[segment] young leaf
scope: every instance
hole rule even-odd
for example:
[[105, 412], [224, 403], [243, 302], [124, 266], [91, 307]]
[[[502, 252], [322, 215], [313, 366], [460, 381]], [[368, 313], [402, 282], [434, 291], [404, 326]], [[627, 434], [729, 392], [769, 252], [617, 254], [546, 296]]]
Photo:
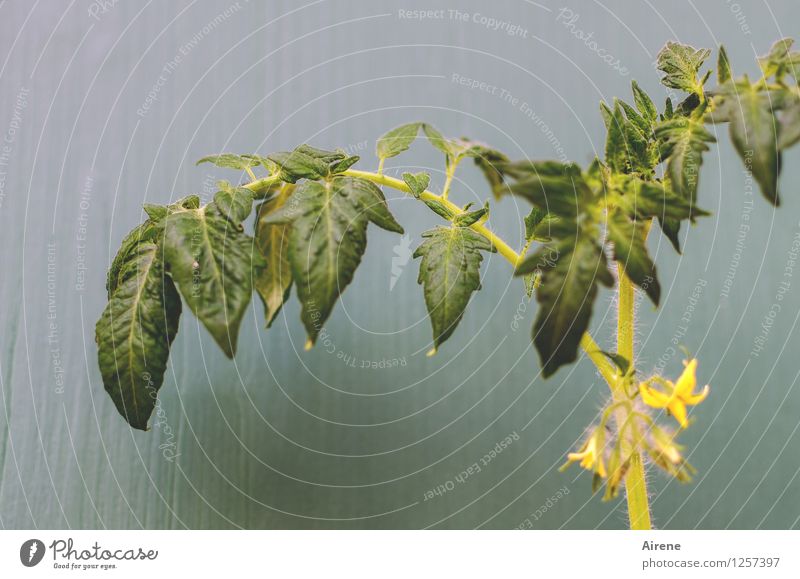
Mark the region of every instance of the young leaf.
[[708, 143], [716, 142], [715, 138], [706, 130], [702, 123], [686, 117], [679, 117], [670, 121], [664, 122], [657, 127], [655, 133], [660, 142], [662, 159], [667, 159], [667, 171], [673, 190], [685, 200], [689, 201], [693, 205], [696, 199], [699, 174], [702, 161], [702, 154], [709, 149]]
[[213, 202], [202, 208], [176, 212], [167, 217], [165, 224], [164, 250], [167, 267], [189, 307], [208, 330], [226, 355], [231, 358], [235, 355], [240, 323], [251, 298], [253, 278], [264, 264], [263, 259], [255, 249], [254, 240], [226, 218]]
[[639, 220], [633, 220], [615, 211], [609, 218], [607, 224], [608, 239], [613, 243], [614, 258], [624, 269], [627, 276], [637, 285], [645, 291], [653, 303], [658, 307], [660, 296], [660, 285], [657, 278], [655, 265], [649, 256], [646, 245], [645, 224]]
[[652, 161], [648, 145], [649, 138], [624, 114], [621, 101], [615, 99], [614, 107], [607, 135], [605, 150], [606, 163], [613, 172], [620, 173], [634, 173], [648, 174], [652, 173]]
[[644, 90], [639, 87], [638, 83], [634, 80], [632, 83], [632, 90], [636, 107], [643, 118], [647, 120], [651, 126], [656, 122], [658, 115], [656, 107], [654, 103]]
[[332, 151], [315, 148], [305, 144], [296, 147], [295, 151], [301, 154], [321, 161], [326, 164], [328, 164], [345, 159], [348, 156], [342, 151]]
[[163, 381], [171, 344], [178, 330], [181, 302], [172, 280], [165, 274], [159, 248], [151, 242], [139, 242], [127, 257], [119, 272], [119, 282], [96, 326], [96, 341], [98, 345], [98, 360], [105, 388], [120, 413], [132, 427], [145, 430], [156, 403], [156, 395]]
[[674, 42], [668, 42], [657, 55], [657, 68], [666, 74], [661, 80], [665, 86], [691, 93], [698, 92], [702, 85], [697, 82], [697, 73], [712, 51], [705, 49], [695, 49], [690, 46]]
[[345, 172], [347, 170], [360, 160], [360, 156], [351, 156], [335, 162], [331, 165], [330, 170], [330, 174], [337, 174]]
[[452, 156], [452, 153], [449, 139], [445, 138], [436, 128], [429, 124], [426, 123], [421, 125], [429, 142], [436, 148], [445, 154], [449, 160]]
[[717, 65], [717, 81], [720, 86], [730, 80], [732, 75], [728, 56], [724, 46], [720, 45], [719, 49]]
[[480, 277], [479, 270], [482, 259], [481, 251], [495, 251], [490, 241], [468, 227], [452, 227], [440, 227], [423, 233], [424, 240], [414, 253], [414, 258], [422, 257], [420, 264], [418, 283], [423, 285], [425, 300], [433, 328], [434, 351], [449, 338], [462, 318], [466, 307], [473, 292], [480, 289]]
[[415, 198], [419, 198], [422, 193], [427, 189], [430, 181], [430, 176], [428, 173], [422, 172], [414, 174], [406, 172], [402, 174], [403, 182], [409, 187], [410, 191]]
[[517, 181], [502, 188], [500, 192], [507, 192], [524, 197], [534, 205], [546, 211], [557, 215], [574, 219], [577, 214], [585, 209], [592, 201], [592, 192], [577, 167], [573, 164], [564, 164], [553, 162], [533, 164], [532, 171], [523, 173], [516, 168], [510, 168], [520, 176]]
[[792, 38], [784, 38], [774, 43], [767, 55], [758, 59], [759, 65], [765, 77], [774, 77], [777, 82], [782, 82], [784, 77], [787, 73], [792, 75], [797, 79], [800, 66], [800, 52], [791, 52], [790, 50], [794, 42]]
[[454, 225], [461, 227], [468, 227], [481, 220], [489, 214], [489, 206], [487, 201], [481, 209], [470, 211], [466, 211], [463, 213], [456, 215], [453, 220]]
[[481, 151], [481, 154], [475, 156], [474, 161], [484, 175], [493, 191], [502, 185], [504, 181], [503, 166], [509, 162], [508, 157], [501, 152], [491, 149], [486, 148]]
[[310, 181], [302, 183], [296, 190], [290, 202], [261, 220], [263, 224], [291, 223], [288, 254], [293, 276], [302, 308], [301, 318], [307, 332], [309, 348], [313, 344], [342, 292], [352, 280], [366, 247], [366, 231], [369, 220], [386, 230], [402, 233], [403, 229], [394, 219], [386, 206], [382, 193], [371, 182], [356, 178], [338, 176], [323, 183]]
[[534, 205], [528, 215], [524, 218], [525, 232], [525, 237], [526, 241], [530, 241], [536, 239], [537, 228], [547, 216], [547, 212], [535, 206]]
[[614, 193], [621, 192], [620, 197], [615, 200], [617, 205], [631, 218], [637, 217], [645, 219], [654, 217], [681, 220], [710, 215], [709, 213], [695, 206], [672, 191], [665, 183], [656, 181], [648, 181], [633, 177], [628, 177], [618, 181], [614, 189]]
[[255, 234], [256, 243], [267, 264], [259, 273], [255, 280], [255, 288], [262, 300], [264, 306], [267, 329], [271, 326], [278, 313], [289, 296], [292, 283], [292, 275], [288, 252], [290, 226], [284, 223], [267, 223], [267, 217], [285, 205], [293, 190], [293, 185], [285, 185], [280, 194], [260, 205], [257, 212]]
[[[563, 239], [556, 244], [543, 246], [529, 260], [540, 264], [541, 280], [535, 295], [540, 307], [533, 328], [533, 340], [539, 355], [545, 378], [551, 375], [562, 366], [574, 362], [577, 358], [577, 352], [582, 336], [588, 328], [596, 295], [598, 282], [609, 287], [613, 286], [614, 280], [608, 269], [604, 253], [594, 240], [583, 234], [574, 237]], [[517, 273], [525, 273], [518, 268]]]
[[220, 189], [214, 196], [214, 201], [222, 214], [234, 225], [239, 226], [251, 213], [254, 199], [252, 191], [244, 187], [238, 187], [232, 186], [228, 181], [219, 181], [218, 185]]
[[379, 159], [384, 159], [393, 157], [407, 150], [414, 141], [418, 133], [421, 123], [414, 122], [397, 127], [389, 131], [379, 138], [376, 144], [376, 154]]
[[228, 153], [223, 154], [207, 156], [200, 159], [195, 163], [198, 165], [205, 163], [210, 163], [222, 168], [227, 168], [241, 170], [257, 166], [261, 164], [260, 159], [254, 155], [240, 155]]

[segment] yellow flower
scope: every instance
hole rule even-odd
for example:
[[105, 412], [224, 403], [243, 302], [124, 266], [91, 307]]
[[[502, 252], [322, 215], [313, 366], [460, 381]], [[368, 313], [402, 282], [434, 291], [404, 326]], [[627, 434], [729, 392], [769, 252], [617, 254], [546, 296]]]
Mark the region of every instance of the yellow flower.
[[602, 477], [606, 477], [606, 470], [601, 456], [597, 433], [595, 432], [584, 444], [580, 451], [567, 454], [568, 462], [564, 465], [565, 467], [574, 462], [580, 461], [580, 466], [588, 470], [594, 471]]
[[682, 374], [674, 384], [670, 381], [665, 381], [672, 393], [666, 393], [653, 388], [646, 381], [640, 384], [639, 389], [643, 402], [648, 405], [655, 408], [666, 408], [677, 420], [681, 427], [686, 428], [688, 424], [686, 406], [697, 405], [707, 397], [709, 390], [708, 384], [699, 394], [693, 394], [696, 386], [696, 376], [697, 360], [693, 359], [688, 362]]

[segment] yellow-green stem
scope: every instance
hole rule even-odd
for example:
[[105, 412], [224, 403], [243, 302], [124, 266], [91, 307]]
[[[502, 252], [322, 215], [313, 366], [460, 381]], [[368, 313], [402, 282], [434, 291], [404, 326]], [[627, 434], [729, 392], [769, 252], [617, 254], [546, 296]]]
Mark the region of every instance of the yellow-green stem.
[[[631, 440], [624, 437], [621, 448], [623, 456], [631, 455], [629, 470], [626, 475], [625, 482], [630, 528], [634, 530], [649, 530], [651, 526], [649, 503], [645, 477], [644, 466], [641, 455], [634, 447]], [[633, 283], [624, 272], [623, 267], [618, 265], [618, 311], [617, 334], [617, 353], [626, 358], [632, 365], [634, 361], [634, 334], [635, 296]], [[615, 401], [624, 400], [626, 396], [621, 381], [611, 383], [612, 394]], [[621, 408], [617, 415], [618, 426], [621, 427], [628, 414]]]
[[[640, 454], [636, 451], [632, 456], [629, 470], [626, 476], [626, 492], [631, 529], [651, 529], [651, 524], [647, 492], [643, 465]], [[634, 290], [631, 282], [620, 268], [619, 278], [618, 353], [633, 363], [634, 309]], [[600, 348], [587, 331], [582, 337], [580, 345], [608, 384], [616, 401], [625, 396], [622, 384], [618, 378], [616, 369], [602, 353]], [[509, 245], [480, 222], [469, 226], [488, 239], [501, 255], [516, 267], [526, 255], [524, 250], [518, 254]], [[404, 181], [381, 174], [382, 162], [378, 173], [350, 169], [343, 173], [348, 176], [360, 178], [410, 194], [411, 190]], [[257, 197], [264, 197], [281, 183], [278, 174], [265, 178], [256, 180], [244, 186], [253, 191]], [[427, 190], [419, 196], [425, 200], [435, 200], [443, 204], [455, 214], [461, 213], [462, 209], [447, 199], [444, 195], [437, 195]], [[450, 187], [447, 183], [445, 191]]]

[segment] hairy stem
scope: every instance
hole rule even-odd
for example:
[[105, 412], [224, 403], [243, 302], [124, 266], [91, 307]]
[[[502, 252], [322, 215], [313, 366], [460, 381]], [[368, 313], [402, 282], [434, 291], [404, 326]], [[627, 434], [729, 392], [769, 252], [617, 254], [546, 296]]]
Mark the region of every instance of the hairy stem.
[[[633, 444], [627, 437], [622, 437], [622, 456], [630, 456], [630, 465], [625, 480], [630, 528], [636, 530], [649, 530], [651, 526], [649, 503], [642, 457]], [[618, 312], [617, 335], [617, 353], [624, 357], [633, 365], [634, 359], [634, 331], [635, 297], [633, 284], [625, 273], [622, 266], [618, 264]], [[615, 400], [624, 400], [626, 396], [621, 382], [616, 382], [610, 386]], [[623, 410], [617, 413], [618, 426], [621, 427], [627, 417]]]
[[[650, 517], [643, 463], [637, 451], [631, 457], [631, 463], [626, 479], [626, 491], [631, 529], [650, 529]], [[633, 347], [634, 295], [633, 285], [620, 268], [619, 287], [618, 352], [633, 363]], [[616, 401], [625, 396], [622, 383], [617, 376], [617, 370], [602, 353], [600, 348], [587, 331], [582, 337], [580, 345], [610, 387]], [[519, 254], [481, 222], [469, 226], [488, 239], [501, 255], [516, 268], [525, 255], [524, 251]], [[411, 190], [404, 181], [378, 173], [349, 169], [343, 173], [348, 176], [360, 178], [410, 194]], [[256, 197], [266, 197], [280, 182], [279, 176], [275, 175], [254, 181], [244, 186], [253, 191]], [[444, 197], [425, 190], [419, 197], [425, 200], [434, 200], [443, 204], [455, 214], [463, 213], [462, 209]], [[628, 453], [632, 449], [628, 443]]]

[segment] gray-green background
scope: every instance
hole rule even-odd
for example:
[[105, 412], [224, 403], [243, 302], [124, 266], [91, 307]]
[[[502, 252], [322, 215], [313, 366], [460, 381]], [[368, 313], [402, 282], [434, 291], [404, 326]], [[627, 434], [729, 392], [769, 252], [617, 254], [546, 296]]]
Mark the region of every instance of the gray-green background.
[[[3, 268], [0, 277], [0, 525], [5, 528], [370, 527], [508, 528], [529, 522], [536, 528], [620, 528], [626, 524], [622, 501], [606, 503], [590, 496], [590, 477], [574, 469], [562, 474], [555, 470], [604, 402], [607, 392], [585, 359], [544, 382], [528, 338], [535, 309], [505, 261], [494, 255], [483, 264], [483, 284], [456, 333], [435, 358], [424, 357], [431, 338], [414, 260], [403, 261], [436, 219], [414, 203], [389, 190], [390, 205], [409, 233], [409, 240], [372, 228], [365, 260], [327, 325], [328, 342], [307, 353], [294, 299], [267, 332], [258, 301], [245, 317], [237, 360], [228, 362], [191, 315], [184, 315], [161, 398], [165, 425], [148, 433], [129, 430], [101, 388], [92, 328], [104, 305], [104, 271], [121, 237], [142, 218], [142, 202], [165, 202], [195, 191], [208, 197], [215, 179], [240, 177], [193, 163], [203, 155], [226, 150], [265, 153], [305, 142], [359, 152], [364, 168], [374, 168], [373, 142], [386, 128], [415, 119], [431, 121], [446, 133], [481, 139], [517, 157], [565, 157], [586, 163], [602, 149], [603, 129], [597, 102], [628, 95], [632, 77], [664, 102], [653, 61], [658, 50], [670, 38], [710, 48], [724, 42], [737, 71], [758, 74], [754, 58], [779, 37], [799, 34], [800, 6], [795, 0], [674, 2], [419, 2], [320, 0], [316, 2], [0, 2], [0, 248]], [[680, 485], [655, 471], [650, 474], [655, 524], [668, 528], [788, 528], [800, 525], [798, 331], [800, 272], [787, 263], [800, 225], [800, 150], [786, 154], [780, 211], [747, 193], [746, 177], [722, 127], [719, 146], [706, 156], [699, 203], [714, 214], [689, 231], [681, 257], [656, 233], [650, 239], [665, 291], [658, 312], [643, 301], [637, 330], [640, 369], [678, 373], [682, 354], [671, 349], [673, 339], [699, 355], [701, 381], [712, 383], [712, 396], [694, 411], [696, 422], [681, 439], [699, 474], [691, 485]], [[388, 163], [389, 170], [433, 168], [435, 186], [442, 186], [440, 154], [421, 141], [406, 155]], [[518, 246], [524, 205], [508, 199], [494, 205], [490, 225]], [[476, 169], [466, 163], [451, 194], [461, 203], [489, 195]], [[615, 312], [611, 292], [603, 291], [593, 318], [594, 335], [608, 346]], [[442, 19], [402, 18], [399, 10], [445, 9]], [[513, 443], [484, 464], [479, 461], [508, 435]], [[461, 76], [498, 88], [491, 92], [453, 82]], [[376, 369], [360, 366], [397, 358], [402, 366]], [[492, 30], [482, 16], [518, 27]], [[442, 485], [448, 491], [427, 501], [425, 493]], [[446, 11], [456, 6], [468, 15], [465, 22]], [[766, 336], [764, 352], [753, 352], [758, 336]], [[459, 476], [477, 461], [481, 471]], [[392, 288], [392, 257], [399, 271]]]

